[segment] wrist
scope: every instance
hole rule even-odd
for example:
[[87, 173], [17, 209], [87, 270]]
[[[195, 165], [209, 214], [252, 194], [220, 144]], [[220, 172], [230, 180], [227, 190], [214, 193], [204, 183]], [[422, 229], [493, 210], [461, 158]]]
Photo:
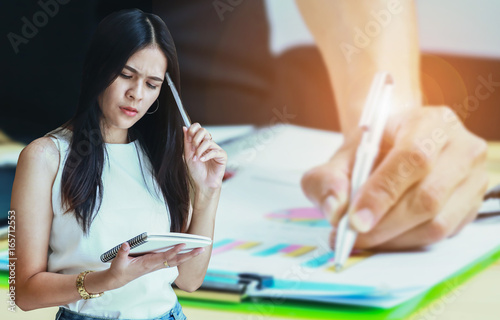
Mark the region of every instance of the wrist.
[[85, 278], [85, 283], [84, 283], [86, 290], [90, 293], [94, 293], [103, 292], [115, 289], [121, 287], [118, 282], [111, 274], [108, 268], [107, 270], [92, 272], [87, 274]]
[[221, 187], [217, 187], [215, 188], [196, 188], [196, 189], [194, 193], [194, 203], [197, 204], [208, 203], [214, 201], [218, 201], [220, 196]]
[[211, 190], [208, 192], [195, 192], [193, 199], [193, 204], [192, 202], [193, 208], [192, 215], [197, 216], [201, 215], [207, 217], [207, 218], [211, 216], [215, 217], [215, 213], [217, 208], [220, 196], [220, 189], [216, 190]]
[[86, 300], [100, 297], [104, 294], [104, 290], [96, 288], [101, 288], [101, 286], [98, 282], [96, 277], [88, 277], [94, 279], [94, 281], [89, 280], [87, 277], [90, 274], [95, 273], [91, 270], [86, 270], [88, 271], [84, 271], [77, 275], [76, 282], [76, 289], [82, 299]]

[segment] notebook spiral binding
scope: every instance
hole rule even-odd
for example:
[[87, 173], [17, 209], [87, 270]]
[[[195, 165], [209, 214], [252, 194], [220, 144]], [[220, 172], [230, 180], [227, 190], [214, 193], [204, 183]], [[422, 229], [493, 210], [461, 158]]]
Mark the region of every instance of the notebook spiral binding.
[[[108, 262], [116, 257], [117, 254], [122, 244], [119, 244], [101, 255], [100, 258], [103, 263]], [[147, 232], [143, 233], [126, 241], [130, 244], [130, 249], [132, 249], [146, 242], [147, 238]]]

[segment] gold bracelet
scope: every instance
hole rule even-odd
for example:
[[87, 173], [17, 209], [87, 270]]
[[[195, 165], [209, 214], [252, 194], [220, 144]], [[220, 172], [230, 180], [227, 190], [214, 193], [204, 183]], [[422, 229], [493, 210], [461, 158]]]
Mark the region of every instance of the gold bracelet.
[[92, 270], [86, 270], [88, 271], [84, 271], [79, 274], [76, 280], [76, 287], [78, 292], [83, 299], [86, 300], [93, 298], [99, 297], [103, 295], [103, 292], [94, 294], [87, 292], [87, 291], [84, 286], [84, 282], [85, 278], [88, 273], [93, 272]]

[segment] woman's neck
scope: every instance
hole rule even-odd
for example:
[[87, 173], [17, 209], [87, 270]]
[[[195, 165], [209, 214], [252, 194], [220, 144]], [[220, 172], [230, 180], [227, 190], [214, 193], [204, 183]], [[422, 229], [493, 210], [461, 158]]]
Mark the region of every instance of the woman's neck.
[[101, 131], [103, 135], [103, 139], [105, 143], [112, 144], [125, 144], [130, 142], [129, 140], [128, 129], [111, 128], [105, 125], [103, 125]]

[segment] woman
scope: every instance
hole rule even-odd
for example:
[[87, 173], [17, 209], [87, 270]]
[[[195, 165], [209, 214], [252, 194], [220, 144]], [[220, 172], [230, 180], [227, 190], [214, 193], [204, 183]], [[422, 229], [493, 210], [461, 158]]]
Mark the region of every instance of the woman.
[[11, 205], [16, 214], [16, 304], [24, 310], [62, 305], [56, 319], [110, 318], [131, 319], [185, 319], [171, 286], [172, 282], [185, 291], [194, 291], [201, 285], [208, 266], [211, 250], [198, 249], [180, 255], [183, 244], [163, 253], [153, 253], [134, 258], [127, 256], [130, 249], [126, 241], [110, 264], [101, 263], [99, 256], [118, 243], [146, 231], [150, 233], [184, 232], [213, 237], [214, 220], [227, 158], [225, 152], [211, 140], [210, 134], [197, 123], [187, 128], [182, 126], [182, 121], [164, 77], [168, 71], [179, 91], [179, 71], [175, 47], [168, 29], [159, 17], [136, 10], [124, 10], [110, 15], [99, 24], [87, 54], [78, 106], [75, 116], [62, 127], [33, 142], [24, 149], [19, 158], [13, 189]]

